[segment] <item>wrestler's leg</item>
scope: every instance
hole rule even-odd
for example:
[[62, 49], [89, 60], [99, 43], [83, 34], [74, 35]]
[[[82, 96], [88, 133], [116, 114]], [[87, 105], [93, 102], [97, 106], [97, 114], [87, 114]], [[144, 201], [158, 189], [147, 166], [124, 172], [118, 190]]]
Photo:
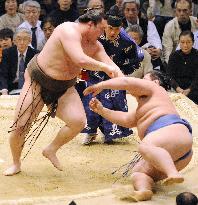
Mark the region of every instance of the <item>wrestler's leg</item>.
[[184, 179], [178, 171], [175, 166], [174, 161], [175, 161], [182, 156], [191, 149], [192, 145], [192, 138], [189, 133], [188, 129], [183, 125], [179, 124], [175, 124], [160, 129], [149, 134], [143, 139], [139, 146], [139, 151], [143, 158], [158, 170], [162, 172], [175, 183], [179, 183], [183, 182]]
[[[192, 158], [193, 152], [191, 152], [188, 156], [181, 160], [175, 162], [175, 165], [178, 171], [182, 170], [183, 169], [188, 165]], [[165, 185], [171, 185], [175, 183], [175, 178], [167, 177], [169, 178], [165, 178], [165, 180], [163, 180], [162, 184]]]
[[153, 174], [155, 169], [147, 162], [143, 159], [136, 164], [132, 170], [132, 172], [131, 176], [133, 188], [130, 186], [128, 186], [118, 187], [116, 191], [115, 189], [114, 192], [119, 198], [123, 199], [127, 199], [135, 201], [140, 201], [149, 200], [152, 198], [153, 194], [152, 190], [154, 183], [154, 182], [153, 178], [148, 174]]
[[58, 102], [57, 117], [64, 121], [66, 125], [60, 129], [60, 130], [55, 138], [43, 151], [43, 155], [49, 159], [52, 163], [58, 170], [62, 170], [62, 168], [56, 155], [57, 150], [63, 145], [68, 142], [81, 132], [81, 130], [85, 127], [86, 121], [86, 117], [84, 109], [82, 103], [78, 94], [74, 87], [68, 89], [66, 93], [60, 98]]
[[[4, 172], [4, 175], [8, 176], [16, 174], [21, 171], [21, 159], [20, 161], [21, 154], [23, 147], [25, 134], [27, 133], [32, 122], [40, 112], [43, 107], [43, 102], [40, 97], [40, 96], [35, 100], [33, 105], [34, 107], [33, 109], [31, 105], [27, 110], [27, 107], [32, 103], [33, 95], [36, 96], [38, 95], [40, 91], [40, 87], [35, 85], [35, 83], [33, 83], [28, 92], [28, 89], [31, 83], [31, 80], [28, 72], [26, 72], [25, 75], [25, 82], [19, 97], [16, 108], [14, 122], [18, 121], [17, 122], [12, 128], [11, 134], [9, 139], [10, 145], [13, 161], [13, 165]], [[23, 128], [22, 128], [26, 123], [29, 118], [29, 122], [26, 126], [27, 129], [23, 133]], [[32, 94], [32, 88], [37, 88], [35, 89], [34, 90], [34, 94]], [[24, 113], [21, 117], [17, 117], [23, 113]], [[35, 109], [35, 107], [37, 103], [37, 107]], [[39, 104], [39, 100], [41, 100], [40, 102]], [[33, 114], [32, 110], [34, 110]]]
[[168, 178], [174, 178], [176, 183], [180, 183], [184, 180], [180, 173], [177, 170], [172, 159], [171, 155], [164, 149], [160, 147], [150, 145], [143, 143], [139, 145], [139, 151], [140, 153], [146, 161], [150, 162], [155, 168], [162, 172], [166, 174]]
[[[166, 175], [155, 168], [153, 166], [143, 159], [136, 164], [132, 170], [132, 176], [131, 174], [132, 184], [134, 188], [134, 192], [131, 188], [132, 187], [127, 187], [127, 190], [122, 188], [119, 190], [117, 190], [117, 194], [122, 198], [129, 199], [135, 201], [137, 201], [150, 200], [153, 194], [152, 189], [154, 182], [161, 180], [166, 178]], [[175, 165], [178, 171], [182, 170], [183, 169], [187, 166], [190, 161], [192, 157], [192, 153], [185, 158], [185, 159], [175, 162]], [[167, 185], [172, 184], [170, 180], [169, 182], [171, 183], [167, 183]]]

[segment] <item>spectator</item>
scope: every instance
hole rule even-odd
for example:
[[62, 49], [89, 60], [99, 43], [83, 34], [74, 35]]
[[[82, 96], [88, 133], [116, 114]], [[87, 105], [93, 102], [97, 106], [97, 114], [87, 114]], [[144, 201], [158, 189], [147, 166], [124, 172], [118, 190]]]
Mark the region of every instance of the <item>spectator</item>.
[[23, 64], [23, 70], [24, 68], [25, 69], [28, 63], [31, 59], [37, 52], [32, 48], [29, 45], [31, 41], [31, 31], [25, 28], [20, 28], [18, 29], [17, 29], [14, 35], [14, 39], [15, 45], [7, 49], [3, 50], [2, 61], [0, 69], [0, 83], [2, 87], [2, 94], [7, 94], [11, 91], [15, 89], [19, 89], [22, 87], [24, 69], [22, 72], [22, 69], [20, 72], [20, 64], [24, 63]]
[[4, 28], [8, 28], [13, 30], [14, 33], [16, 29], [23, 21], [24, 23], [24, 14], [20, 13], [17, 12], [17, 0], [5, 0], [5, 7], [6, 13], [0, 17], [0, 30]]
[[[40, 11], [40, 15], [39, 19], [42, 21], [51, 11], [58, 7], [57, 1], [55, 0], [34, 0], [37, 1], [40, 5], [41, 9]], [[19, 2], [19, 12], [24, 13], [24, 5], [25, 1], [28, 1], [26, 0], [18, 0]]]
[[13, 43], [13, 31], [11, 29], [5, 28], [6, 29], [1, 29], [0, 32], [0, 62], [1, 64], [2, 57], [2, 53], [3, 49], [11, 47]]
[[57, 2], [58, 4], [58, 8], [52, 11], [49, 15], [49, 16], [55, 20], [57, 25], [58, 25], [67, 21], [69, 21], [74, 22], [77, 18], [78, 20], [79, 15], [78, 11], [73, 7], [71, 7], [72, 3], [72, 0], [58, 0]]
[[[144, 49], [142, 49], [144, 53], [144, 58], [142, 62], [140, 63], [140, 67], [136, 69], [135, 70], [131, 75], [132, 77], [143, 78], [144, 76], [144, 75], [153, 70], [153, 66], [151, 62], [151, 57], [149, 53]], [[129, 35], [130, 36], [134, 39], [137, 44], [138, 45], [139, 45], [141, 41], [144, 34], [143, 35], [143, 31], [139, 25], [134, 25], [127, 27], [126, 31]]]
[[123, 0], [116, 0], [116, 4], [113, 5], [110, 9], [110, 10], [114, 10], [119, 9], [119, 10], [122, 15], [123, 7], [122, 9]]
[[45, 36], [45, 40], [44, 45], [46, 42], [49, 38], [56, 27], [57, 25], [55, 21], [55, 20], [50, 17], [46, 17], [48, 18], [45, 18], [43, 22], [41, 24], [41, 28], [43, 31]]
[[160, 37], [154, 23], [151, 21], [149, 21], [140, 17], [138, 17], [139, 12], [140, 4], [139, 0], [124, 0], [123, 3], [123, 9], [124, 17], [123, 24], [124, 28], [129, 27], [127, 26], [138, 24], [142, 29], [144, 33], [140, 46], [146, 45], [144, 47], [148, 52], [151, 55], [153, 67], [157, 69], [161, 64], [160, 56], [161, 54], [162, 46], [161, 42]]
[[5, 29], [1, 29], [0, 32], [0, 48], [4, 49], [7, 48], [11, 47], [13, 43], [13, 36], [14, 34], [12, 30], [8, 28], [3, 28]]
[[71, 205], [78, 205], [74, 202], [76, 201], [72, 201], [68, 204]]
[[179, 43], [179, 36], [181, 32], [181, 31], [190, 30], [193, 32], [194, 32], [198, 29], [198, 25], [196, 22], [196, 17], [189, 16], [191, 15], [192, 4], [191, 1], [187, 0], [178, 0], [176, 3], [176, 17], [174, 18], [166, 24], [163, 35], [162, 39], [163, 49], [164, 60], [167, 64], [171, 53], [175, 51]]
[[87, 5], [88, 8], [101, 8], [101, 12], [105, 13], [103, 12], [105, 12], [104, 6], [104, 2], [101, 0], [89, 0], [88, 4]]
[[41, 25], [41, 21], [39, 21], [40, 11], [41, 10], [40, 5], [37, 1], [27, 0], [29, 1], [24, 2], [24, 8], [25, 16], [26, 20], [18, 27], [21, 28], [27, 28], [27, 29], [32, 31], [32, 40], [31, 44], [34, 49], [36, 50], [40, 50], [43, 48], [43, 44], [45, 37], [43, 32], [40, 26]]
[[[195, 33], [194, 31], [194, 41], [193, 48], [197, 49], [198, 51], [198, 29]], [[176, 49], [177, 50], [181, 49], [180, 48], [180, 44], [179, 43]]]
[[190, 192], [185, 192], [178, 194], [176, 197], [176, 205], [196, 205], [198, 204], [198, 200], [197, 196]]
[[176, 92], [184, 94], [197, 104], [198, 104], [198, 60], [197, 62], [198, 56], [198, 50], [197, 50], [192, 47], [194, 42], [194, 36], [192, 32], [190, 31], [184, 31], [180, 33], [179, 39], [180, 47], [181, 49], [174, 52], [170, 55], [170, 58], [168, 63], [167, 72], [170, 75], [171, 79], [171, 85], [176, 91]]

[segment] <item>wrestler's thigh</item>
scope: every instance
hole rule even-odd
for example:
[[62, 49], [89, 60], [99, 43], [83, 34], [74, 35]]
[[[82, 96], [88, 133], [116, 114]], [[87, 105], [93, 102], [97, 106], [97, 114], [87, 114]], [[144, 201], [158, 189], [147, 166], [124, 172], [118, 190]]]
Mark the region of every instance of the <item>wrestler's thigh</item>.
[[146, 143], [148, 145], [160, 147], [165, 149], [169, 152], [172, 157], [174, 161], [183, 156], [187, 152], [191, 149], [192, 145], [192, 137], [187, 127], [183, 125], [179, 124], [176, 124], [172, 125], [161, 128], [160, 129], [150, 133], [142, 140], [142, 143]]
[[60, 97], [58, 101], [57, 116], [58, 117], [69, 125], [79, 121], [85, 122], [86, 120], [86, 116], [82, 102], [79, 96], [79, 95], [74, 87], [72, 87], [68, 89], [65, 94]]
[[[161, 172], [152, 166], [151, 164], [144, 160], [141, 160], [136, 164], [132, 170], [132, 172], [138, 172], [143, 173], [149, 176], [156, 182], [163, 179], [167, 178], [167, 176], [162, 172]], [[178, 171], [182, 170], [188, 165], [192, 158], [193, 153], [192, 152], [189, 156], [182, 160], [180, 160], [177, 162], [175, 162], [175, 165]]]
[[[149, 163], [143, 159], [140, 161], [133, 167], [132, 172], [138, 172], [143, 173], [149, 176], [156, 182], [163, 179], [167, 178], [167, 176], [162, 172], [161, 172], [155, 168]], [[179, 171], [183, 169], [188, 165], [192, 158], [192, 152], [189, 156], [182, 160], [180, 160], [177, 162], [175, 162], [175, 165], [178, 171]]]
[[[20, 126], [25, 123], [30, 116], [31, 116], [31, 121], [39, 114], [42, 109], [44, 105], [40, 95], [40, 87], [38, 84], [34, 83], [31, 85], [31, 79], [29, 75], [28, 71], [26, 71], [24, 77], [25, 77], [25, 81], [18, 100], [15, 112], [15, 120], [18, 119], [18, 125], [21, 124]], [[17, 117], [21, 115], [22, 115], [20, 118]], [[32, 103], [33, 101], [33, 105]]]

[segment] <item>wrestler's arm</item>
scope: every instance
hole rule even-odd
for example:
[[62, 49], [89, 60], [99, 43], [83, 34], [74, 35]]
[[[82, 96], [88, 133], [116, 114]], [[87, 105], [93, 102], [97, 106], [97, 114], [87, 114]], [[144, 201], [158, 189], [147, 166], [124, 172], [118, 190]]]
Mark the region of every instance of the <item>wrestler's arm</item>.
[[111, 110], [107, 108], [103, 107], [102, 103], [97, 99], [96, 98], [92, 98], [89, 104], [89, 105], [91, 109], [92, 110], [100, 115], [104, 118], [111, 122], [119, 125], [125, 127], [129, 128], [136, 127], [136, 112], [135, 110], [127, 112], [117, 111]]
[[119, 77], [123, 77], [124, 75], [120, 69], [111, 59], [107, 54], [102, 44], [98, 41], [97, 44], [97, 48], [98, 46], [97, 52], [95, 54], [94, 58], [99, 61], [103, 62], [114, 67], [118, 70]]
[[127, 90], [130, 93], [136, 97], [141, 96], [147, 96], [152, 95], [153, 92], [155, 92], [155, 90], [159, 88], [159, 87], [160, 86], [153, 82], [148, 80], [135, 78], [131, 77], [120, 77], [116, 78], [100, 82], [101, 83], [96, 84], [85, 89], [84, 94], [85, 95], [89, 95], [87, 94], [93, 93], [94, 96], [101, 92], [104, 89], [123, 90]]
[[81, 36], [75, 29], [71, 28], [70, 31], [63, 29], [61, 30], [61, 34], [60, 36], [62, 45], [65, 51], [72, 61], [73, 62], [79, 67], [82, 68], [89, 70], [95, 71], [103, 71], [107, 73], [112, 70], [113, 70], [112, 66], [109, 65], [103, 62], [101, 62], [85, 54], [82, 48], [81, 42], [82, 40]]
[[133, 111], [126, 112], [116, 111], [105, 108], [104, 107], [100, 115], [104, 118], [113, 123], [127, 128], [132, 128], [137, 126], [137, 122], [135, 112]]

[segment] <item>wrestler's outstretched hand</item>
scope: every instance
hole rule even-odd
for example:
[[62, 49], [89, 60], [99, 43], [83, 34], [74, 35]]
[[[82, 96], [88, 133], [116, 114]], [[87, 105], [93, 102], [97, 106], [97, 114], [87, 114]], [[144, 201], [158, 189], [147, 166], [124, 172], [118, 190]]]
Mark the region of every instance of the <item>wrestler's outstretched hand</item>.
[[96, 98], [92, 98], [90, 102], [89, 101], [89, 105], [90, 109], [96, 113], [100, 114], [101, 110], [102, 112], [103, 107], [102, 103], [97, 99]]
[[124, 75], [119, 68], [111, 66], [108, 66], [107, 69], [105, 69], [106, 74], [111, 78], [120, 77], [124, 77]]
[[85, 89], [83, 93], [85, 96], [92, 93], [94, 97], [102, 91], [102, 90], [98, 84], [97, 84], [90, 86]]

